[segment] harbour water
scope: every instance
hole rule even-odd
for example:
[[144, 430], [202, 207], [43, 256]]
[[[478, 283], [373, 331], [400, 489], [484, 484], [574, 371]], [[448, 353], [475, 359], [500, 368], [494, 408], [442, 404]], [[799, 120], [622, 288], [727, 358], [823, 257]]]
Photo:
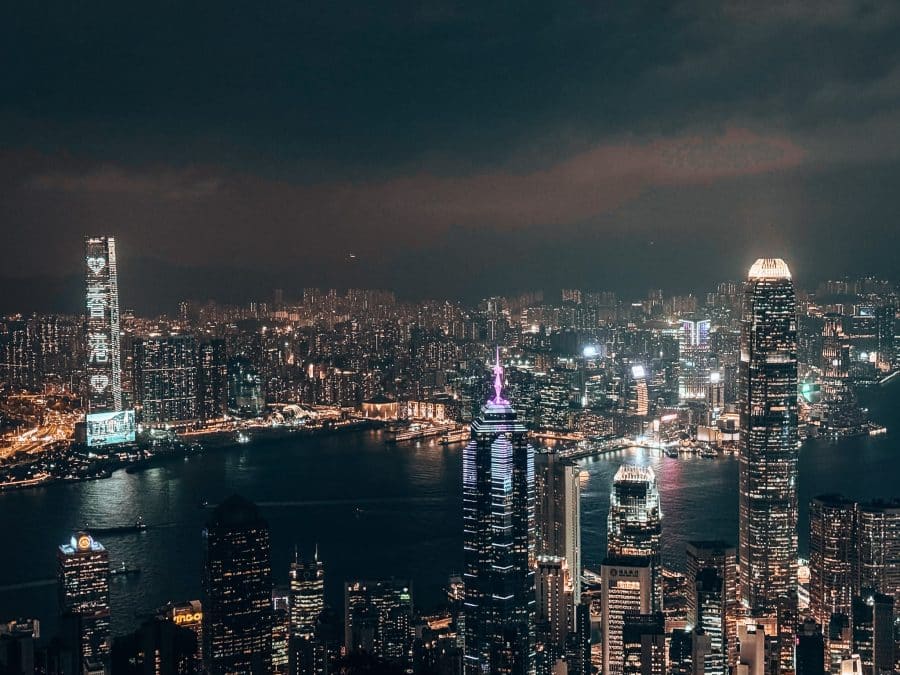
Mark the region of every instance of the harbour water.
[[[390, 576], [413, 579], [416, 604], [427, 607], [439, 602], [448, 573], [461, 568], [461, 445], [443, 446], [435, 442], [386, 445], [379, 431], [364, 431], [340, 435], [267, 441], [214, 450], [130, 474], [120, 470], [107, 480], [49, 486], [0, 494], [0, 511], [6, 547], [0, 559], [0, 618], [31, 615], [41, 619], [47, 636], [56, 628], [55, 551], [79, 526], [112, 527], [131, 524], [143, 516], [147, 530], [98, 536], [109, 551], [112, 564], [141, 568], [140, 574], [120, 575], [112, 580], [113, 632], [117, 635], [135, 627], [141, 618], [167, 602], [200, 597], [201, 531], [212, 506], [235, 491], [258, 503], [271, 528], [273, 570], [276, 584], [286, 584], [288, 567], [294, 548], [309, 556], [317, 544], [326, 566], [326, 602], [340, 610], [343, 583], [346, 579]], [[663, 512], [664, 560], [680, 568], [686, 541], [695, 538], [719, 538], [737, 542], [737, 461], [733, 458], [669, 458], [654, 450], [630, 449], [581, 462], [588, 475], [582, 499], [582, 542], [586, 566], [597, 567], [606, 546], [606, 518], [611, 480], [621, 462], [651, 464], [659, 475]], [[882, 436], [810, 441], [802, 447], [800, 462], [800, 547], [806, 551], [808, 500], [815, 494], [837, 491], [860, 499], [899, 495], [900, 417], [900, 377], [888, 385], [864, 391], [861, 397], [875, 419], [890, 430]]]

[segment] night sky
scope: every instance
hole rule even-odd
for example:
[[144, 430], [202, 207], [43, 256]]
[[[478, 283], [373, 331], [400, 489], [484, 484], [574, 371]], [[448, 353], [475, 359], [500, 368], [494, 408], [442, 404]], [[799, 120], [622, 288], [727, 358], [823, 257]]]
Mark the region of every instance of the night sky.
[[896, 278], [900, 205], [900, 3], [867, 0], [678, 2], [555, 2], [272, 0], [264, 2], [9, 2], [0, 11], [0, 207], [2, 310], [75, 304], [83, 235], [108, 234], [118, 237], [124, 305], [148, 310], [184, 297], [234, 299], [315, 285], [389, 287], [406, 296], [478, 297], [519, 290], [568, 286], [642, 292], [651, 287], [703, 290], [717, 280], [741, 277], [757, 255], [786, 257], [800, 282], [863, 272]]

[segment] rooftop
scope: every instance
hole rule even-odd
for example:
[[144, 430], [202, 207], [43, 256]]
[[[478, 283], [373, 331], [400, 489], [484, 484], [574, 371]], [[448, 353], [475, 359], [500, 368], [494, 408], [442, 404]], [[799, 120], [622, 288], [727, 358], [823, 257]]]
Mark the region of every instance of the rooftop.
[[791, 273], [785, 261], [780, 258], [760, 258], [751, 266], [748, 276], [748, 280], [774, 278], [791, 279]]

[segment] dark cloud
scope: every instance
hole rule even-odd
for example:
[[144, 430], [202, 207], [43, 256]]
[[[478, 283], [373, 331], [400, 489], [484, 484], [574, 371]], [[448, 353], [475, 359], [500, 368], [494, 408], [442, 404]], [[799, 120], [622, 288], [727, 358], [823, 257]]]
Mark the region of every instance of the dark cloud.
[[[269, 3], [20, 3], [0, 16], [0, 52], [6, 68], [0, 95], [0, 221], [8, 253], [3, 273], [20, 277], [74, 271], [81, 236], [88, 231], [117, 233], [125, 251], [186, 267], [263, 269], [288, 283], [381, 283], [410, 287], [439, 260], [442, 274], [428, 288], [449, 293], [478, 283], [540, 286], [575, 279], [586, 285], [620, 282], [667, 274], [675, 285], [688, 281], [684, 269], [739, 273], [751, 246], [786, 247], [800, 265], [821, 275], [858, 271], [897, 273], [882, 244], [895, 240], [900, 197], [890, 189], [900, 156], [900, 10], [896, 4], [860, 0], [644, 3], [411, 1], [380, 3], [275, 0]], [[502, 275], [491, 265], [472, 266], [501, 239], [524, 260]], [[357, 268], [344, 267], [350, 249], [364, 256]], [[847, 239], [840, 256], [830, 247]], [[710, 269], [709, 253], [722, 258]]]

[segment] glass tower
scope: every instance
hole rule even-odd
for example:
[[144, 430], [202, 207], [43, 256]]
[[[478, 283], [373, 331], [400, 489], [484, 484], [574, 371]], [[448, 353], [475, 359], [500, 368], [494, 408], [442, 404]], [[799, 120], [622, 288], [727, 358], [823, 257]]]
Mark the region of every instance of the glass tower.
[[648, 559], [652, 564], [653, 594], [653, 607], [661, 609], [662, 588], [660, 575], [662, 515], [657, 478], [652, 468], [632, 465], [621, 465], [615, 475], [611, 493], [608, 520], [608, 535], [607, 552], [610, 557]]
[[103, 661], [108, 657], [110, 649], [110, 621], [109, 554], [100, 542], [96, 541], [87, 532], [78, 532], [72, 536], [70, 542], [59, 547], [57, 554], [57, 571], [60, 615], [78, 617], [82, 653], [85, 660], [91, 662]]
[[120, 322], [118, 298], [117, 271], [115, 239], [111, 237], [92, 237], [85, 240], [85, 266], [87, 319], [85, 336], [87, 361], [86, 365], [88, 397], [88, 408], [90, 412], [110, 412], [122, 410], [121, 357]]
[[742, 601], [751, 609], [775, 609], [795, 592], [797, 565], [797, 487], [798, 431], [796, 301], [789, 268], [782, 259], [758, 259], [751, 268], [745, 292], [742, 321], [739, 394], [741, 429], [740, 467], [739, 554]]
[[464, 604], [465, 625], [464, 666], [467, 675], [486, 673], [531, 674], [535, 669], [535, 590], [534, 567], [535, 560], [534, 449], [527, 441], [526, 430], [508, 401], [502, 398], [503, 374], [498, 352], [494, 373], [494, 397], [485, 404], [472, 426], [472, 438], [463, 453], [463, 519], [465, 599]]

